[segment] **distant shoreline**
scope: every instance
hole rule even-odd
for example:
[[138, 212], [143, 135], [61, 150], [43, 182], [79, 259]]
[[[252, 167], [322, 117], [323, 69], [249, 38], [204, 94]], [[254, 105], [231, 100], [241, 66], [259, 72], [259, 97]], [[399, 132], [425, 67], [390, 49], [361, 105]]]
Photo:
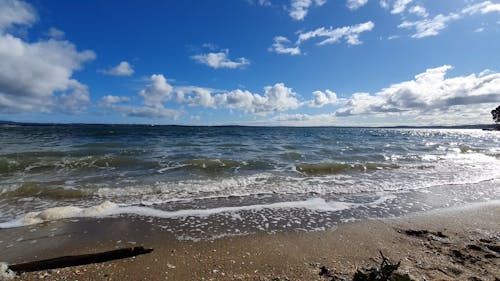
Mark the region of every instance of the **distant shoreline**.
[[276, 125], [270, 125], [266, 126], [262, 125], [200, 125], [167, 124], [149, 124], [145, 123], [143, 124], [139, 123], [135, 124], [121, 123], [73, 123], [29, 122], [3, 121], [0, 120], [0, 127], [7, 126], [38, 126], [42, 127], [47, 126], [81, 126], [83, 127], [87, 126], [91, 127], [96, 126], [114, 126], [135, 127], [133, 126], [142, 127], [176, 127], [199, 128], [229, 128], [233, 127], [244, 128], [246, 127], [251, 128], [343, 128], [376, 129], [480, 129], [492, 131], [498, 130], [495, 124], [484, 124], [462, 125], [449, 125], [451, 126], [443, 125], [421, 126], [408, 126], [404, 125], [396, 126], [298, 126]]

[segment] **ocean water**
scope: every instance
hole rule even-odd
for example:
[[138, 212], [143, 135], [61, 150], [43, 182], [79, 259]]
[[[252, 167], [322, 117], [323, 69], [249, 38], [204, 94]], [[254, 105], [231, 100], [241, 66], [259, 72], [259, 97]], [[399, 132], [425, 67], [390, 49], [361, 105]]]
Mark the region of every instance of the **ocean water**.
[[157, 220], [167, 231], [174, 232], [179, 238], [194, 239], [263, 231], [314, 230], [334, 227], [338, 222], [373, 217], [389, 217], [439, 208], [500, 200], [500, 133], [479, 130], [429, 129], [337, 128], [245, 127], [202, 127], [99, 125], [69, 125], [65, 126], [0, 126], [0, 228], [12, 227], [65, 218], [120, 216], [129, 216]]

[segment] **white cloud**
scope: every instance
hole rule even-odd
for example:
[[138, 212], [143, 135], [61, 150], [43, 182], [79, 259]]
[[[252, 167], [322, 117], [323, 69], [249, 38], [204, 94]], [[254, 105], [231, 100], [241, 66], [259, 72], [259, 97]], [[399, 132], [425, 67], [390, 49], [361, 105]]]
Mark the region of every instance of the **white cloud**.
[[72, 42], [53, 39], [30, 42], [23, 40], [5, 32], [8, 27], [21, 24], [28, 25], [32, 24], [36, 19], [33, 8], [28, 4], [18, 1], [1, 1], [0, 7], [0, 112], [14, 113], [29, 112], [50, 112], [55, 109], [65, 112], [77, 113], [82, 111], [90, 100], [87, 87], [72, 77], [73, 72], [81, 68], [82, 64], [95, 58], [95, 54], [91, 51], [78, 51]]
[[164, 76], [160, 74], [153, 74], [150, 78], [151, 83], [139, 92], [139, 96], [142, 97], [142, 104], [137, 106], [124, 104], [131, 99], [123, 96], [114, 96], [110, 95], [102, 97], [99, 104], [103, 107], [119, 112], [127, 116], [146, 118], [163, 118], [176, 119], [182, 115], [181, 111], [174, 109], [166, 108], [165, 103], [173, 98], [174, 88], [169, 84]]
[[417, 5], [412, 7], [408, 10], [409, 12], [409, 13], [417, 15], [423, 17], [428, 17], [428, 13], [425, 7]]
[[500, 4], [494, 4], [490, 1], [485, 1], [483, 2], [474, 4], [467, 7], [463, 9], [457, 13], [451, 13], [447, 15], [439, 14], [431, 19], [426, 18], [421, 20], [415, 21], [404, 21], [397, 27], [402, 28], [415, 28], [415, 33], [411, 37], [419, 39], [420, 38], [439, 35], [438, 34], [447, 27], [450, 22], [462, 19], [466, 16], [469, 16], [479, 14], [485, 14], [495, 12], [500, 12]]
[[88, 108], [86, 107], [90, 102], [90, 97], [88, 93], [88, 89], [87, 86], [75, 81], [71, 91], [72, 92], [63, 93], [55, 97], [55, 107], [60, 111], [64, 113], [71, 114], [76, 114], [84, 112]]
[[343, 39], [350, 45], [358, 45], [362, 43], [359, 39], [360, 34], [367, 31], [371, 31], [375, 26], [373, 22], [369, 21], [367, 22], [351, 26], [346, 26], [338, 28], [328, 28], [322, 27], [311, 31], [299, 33], [297, 43], [300, 44], [306, 41], [317, 37], [324, 39], [317, 44], [322, 45], [337, 43]]
[[478, 27], [480, 28], [476, 28], [474, 31], [474, 32], [479, 33], [483, 32], [485, 29], [484, 27]]
[[47, 33], [49, 37], [54, 38], [52, 39], [57, 39], [59, 40], [64, 38], [65, 34], [65, 32], [59, 29], [52, 27], [51, 27]]
[[334, 122], [336, 117], [334, 113], [329, 114], [282, 114], [275, 116], [270, 120], [276, 122], [286, 125], [301, 125], [301, 124], [310, 126], [311, 125], [330, 125]]
[[302, 20], [305, 18], [308, 13], [309, 9], [313, 6], [321, 6], [325, 4], [327, 0], [291, 0], [289, 14], [294, 20]]
[[246, 1], [250, 3], [250, 4], [264, 6], [271, 6], [271, 4], [272, 4], [270, 0], [248, 0]]
[[399, 14], [405, 11], [407, 6], [412, 2], [414, 1], [412, 0], [396, 0], [394, 3], [393, 7], [391, 11], [392, 14]]
[[104, 107], [108, 107], [112, 105], [125, 102], [129, 102], [130, 100], [130, 98], [126, 96], [119, 96], [111, 95], [107, 95], [102, 97], [101, 98], [99, 101], [99, 105]]
[[207, 108], [224, 108], [228, 109], [241, 110], [245, 112], [260, 115], [265, 115], [272, 112], [294, 109], [300, 106], [295, 93], [289, 88], [280, 83], [271, 86], [265, 87], [264, 95], [254, 94], [239, 89], [227, 92], [219, 93], [212, 89], [194, 86], [186, 86], [174, 87], [169, 84], [163, 75], [159, 74], [151, 75], [151, 83], [139, 92], [139, 96], [144, 99], [141, 106], [125, 105], [121, 104], [131, 100], [127, 97], [113, 96], [108, 96], [102, 97], [99, 104], [103, 107], [117, 111], [129, 116], [152, 118], [178, 118], [183, 112], [173, 109], [169, 109], [164, 106], [168, 102], [172, 102], [180, 105], [197, 106]]
[[215, 98], [219, 106], [231, 109], [239, 109], [247, 112], [261, 115], [265, 115], [272, 112], [284, 111], [298, 108], [301, 105], [297, 98], [297, 94], [291, 88], [287, 87], [282, 83], [276, 83], [276, 85], [264, 87], [264, 95], [252, 94], [251, 92], [238, 89], [225, 93], [216, 95]]
[[354, 10], [358, 9], [367, 4], [368, 0], [347, 0], [347, 6], [350, 10]]
[[138, 106], [128, 105], [122, 103], [128, 101], [126, 97], [114, 96], [106, 96], [100, 99], [100, 103], [101, 107], [108, 108], [122, 113], [126, 115], [133, 116], [155, 118], [178, 118], [182, 112], [164, 107], [168, 102], [195, 107], [197, 106], [207, 108], [222, 108], [234, 110], [240, 110], [248, 113], [260, 115], [266, 115], [270, 113], [284, 111], [297, 108], [302, 105], [297, 98], [297, 94], [290, 88], [281, 83], [265, 87], [262, 95], [243, 90], [238, 89], [226, 92], [219, 92], [213, 89], [194, 86], [185, 86], [175, 87], [169, 84], [164, 76], [160, 74], [155, 74], [150, 77], [150, 83], [137, 94], [143, 99], [142, 104]]
[[199, 87], [195, 86], [184, 86], [182, 87], [176, 87], [175, 90], [176, 98], [176, 102], [186, 104], [190, 106], [194, 106], [211, 107], [213, 108], [217, 106], [216, 99], [211, 95], [215, 90], [208, 88]]
[[106, 70], [101, 70], [100, 72], [107, 75], [118, 76], [131, 76], [134, 72], [132, 65], [131, 65], [126, 61], [121, 61], [119, 64], [114, 67], [111, 68]]
[[462, 10], [462, 13], [471, 15], [478, 14], [485, 14], [493, 12], [500, 12], [500, 5], [499, 3], [495, 3], [495, 4], [490, 1], [486, 1], [475, 4], [474, 4]]
[[380, 2], [379, 2], [381, 7], [385, 9], [388, 9], [389, 7], [389, 2], [388, 4], [387, 0], [380, 0]]
[[2, 0], [0, 3], [0, 33], [3, 33], [6, 29], [15, 25], [24, 25], [29, 26], [34, 23], [35, 23], [37, 19], [37, 15], [35, 11], [32, 6], [22, 1], [14, 0]]
[[123, 113], [124, 115], [133, 117], [150, 118], [165, 118], [177, 120], [182, 114], [181, 111], [174, 109], [170, 109], [163, 107], [157, 107], [139, 106], [141, 107], [133, 106], [115, 106], [114, 109], [119, 112]]
[[431, 36], [435, 36], [439, 34], [441, 30], [445, 29], [450, 21], [459, 19], [460, 15], [452, 13], [453, 14], [445, 15], [440, 14], [431, 19], [425, 19], [413, 22], [407, 21], [402, 22], [398, 27], [401, 28], [415, 28], [415, 33], [410, 37], [418, 39]]
[[313, 94], [313, 99], [308, 104], [312, 107], [322, 107], [329, 104], [337, 104], [339, 101], [336, 94], [332, 91], [331, 90], [327, 90], [323, 92], [321, 91], [314, 91]]
[[[500, 99], [500, 73], [491, 73], [480, 75], [473, 74], [466, 76], [461, 76], [450, 78], [445, 78], [447, 71], [453, 67], [445, 65], [437, 68], [428, 69], [423, 73], [416, 75], [414, 80], [407, 81], [395, 84], [383, 89], [379, 92], [372, 95], [368, 93], [359, 93], [353, 94], [344, 107], [335, 112], [337, 116], [344, 116], [374, 114], [383, 115], [398, 113], [408, 115], [424, 115], [431, 114], [435, 116], [444, 116], [451, 112], [459, 111], [466, 107], [477, 116], [483, 115], [481, 104], [498, 103]], [[481, 110], [474, 110], [474, 108], [481, 108]]]
[[150, 77], [151, 83], [139, 92], [139, 94], [144, 100], [144, 105], [152, 107], [159, 107], [163, 106], [163, 103], [171, 99], [173, 92], [173, 87], [169, 84], [164, 76], [160, 74], [154, 74]]
[[243, 68], [250, 64], [249, 60], [243, 57], [237, 58], [234, 62], [228, 58], [229, 50], [225, 49], [220, 52], [212, 52], [204, 54], [200, 54], [192, 56], [191, 58], [199, 63], [204, 64], [215, 69], [224, 68], [234, 69], [237, 68]]
[[288, 38], [281, 36], [275, 37], [273, 45], [268, 49], [279, 54], [297, 55], [301, 54], [300, 45], [309, 40], [316, 38], [322, 38], [322, 41], [318, 42], [317, 45], [322, 45], [338, 43], [343, 40], [350, 45], [357, 45], [362, 44], [359, 38], [360, 34], [364, 32], [371, 31], [375, 26], [373, 22], [370, 21], [351, 26], [347, 26], [336, 28], [331, 27], [329, 28], [321, 27], [307, 32], [301, 31], [297, 31], [298, 38], [292, 48], [291, 46], [290, 48], [291, 42]]
[[288, 45], [291, 43], [290, 40], [285, 37], [281, 36], [278, 36], [274, 38], [274, 42], [270, 48], [269, 47], [269, 51], [271, 51], [275, 52], [279, 54], [298, 55], [301, 54], [301, 50], [298, 46], [292, 47], [287, 47], [284, 45]]

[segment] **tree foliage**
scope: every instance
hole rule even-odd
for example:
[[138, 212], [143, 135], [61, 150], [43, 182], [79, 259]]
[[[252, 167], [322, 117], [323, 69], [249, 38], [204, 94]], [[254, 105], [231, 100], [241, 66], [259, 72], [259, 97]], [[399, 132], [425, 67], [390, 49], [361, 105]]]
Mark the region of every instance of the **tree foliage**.
[[493, 119], [496, 123], [500, 123], [500, 104], [497, 108], [491, 111], [492, 117]]

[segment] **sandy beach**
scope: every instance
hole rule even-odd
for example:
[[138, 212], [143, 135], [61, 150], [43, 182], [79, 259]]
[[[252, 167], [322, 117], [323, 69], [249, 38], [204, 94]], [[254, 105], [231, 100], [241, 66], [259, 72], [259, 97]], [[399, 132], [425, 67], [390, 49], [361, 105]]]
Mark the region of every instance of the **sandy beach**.
[[500, 276], [500, 202], [470, 205], [466, 207], [437, 210], [394, 219], [367, 220], [338, 225], [337, 229], [315, 232], [289, 232], [272, 234], [258, 233], [252, 235], [228, 237], [207, 241], [182, 241], [174, 238], [161, 228], [158, 220], [127, 217], [59, 221], [25, 227], [0, 230], [0, 240], [1, 260], [11, 264], [55, 257], [99, 252], [118, 248], [142, 245], [155, 249], [152, 253], [131, 258], [96, 264], [27, 273], [17, 276], [16, 280], [226, 280], [324, 280], [318, 274], [321, 266], [325, 266], [341, 278], [350, 279], [357, 269], [375, 266], [380, 262], [379, 251], [395, 262], [401, 260], [400, 272], [407, 273], [415, 280], [498, 280]]

